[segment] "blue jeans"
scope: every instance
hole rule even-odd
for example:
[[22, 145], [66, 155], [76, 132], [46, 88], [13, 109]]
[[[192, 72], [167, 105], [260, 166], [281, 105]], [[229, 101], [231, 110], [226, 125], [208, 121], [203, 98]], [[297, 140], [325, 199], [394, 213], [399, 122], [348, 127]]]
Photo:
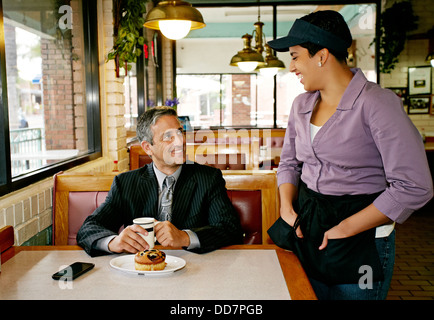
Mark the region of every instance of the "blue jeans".
[[[385, 300], [389, 289], [392, 277], [395, 257], [395, 229], [388, 237], [380, 238], [376, 238], [375, 242], [383, 270], [384, 278], [382, 281], [374, 282], [372, 284], [372, 288], [363, 288], [358, 284], [342, 284], [329, 286], [317, 280], [311, 278], [309, 279], [314, 290], [319, 300]], [[364, 276], [362, 272], [361, 277]]]

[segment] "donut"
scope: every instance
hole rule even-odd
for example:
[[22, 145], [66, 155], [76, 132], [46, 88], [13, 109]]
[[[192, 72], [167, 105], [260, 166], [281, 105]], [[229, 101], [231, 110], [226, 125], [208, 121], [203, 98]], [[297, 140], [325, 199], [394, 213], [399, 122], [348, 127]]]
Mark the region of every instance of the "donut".
[[157, 249], [151, 249], [147, 250], [141, 251], [136, 254], [134, 259], [135, 263], [135, 269], [142, 271], [152, 271], [163, 270], [166, 266], [166, 261], [165, 263], [166, 255], [164, 252]]

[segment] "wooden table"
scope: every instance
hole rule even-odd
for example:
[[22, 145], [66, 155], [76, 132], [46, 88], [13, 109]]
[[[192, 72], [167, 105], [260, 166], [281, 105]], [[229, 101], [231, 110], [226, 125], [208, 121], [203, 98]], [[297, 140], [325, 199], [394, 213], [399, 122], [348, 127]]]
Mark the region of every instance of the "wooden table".
[[[0, 275], [0, 300], [19, 299], [129, 299], [210, 300], [289, 300], [314, 300], [316, 297], [298, 259], [293, 253], [271, 245], [238, 245], [226, 247], [206, 254], [196, 254], [181, 249], [177, 250], [156, 246], [167, 254], [185, 259], [186, 263], [184, 268], [173, 273], [156, 277], [150, 277], [127, 273], [110, 267], [110, 260], [121, 255], [108, 255], [93, 258], [89, 256], [78, 246], [29, 246], [13, 247], [2, 254], [2, 267]], [[72, 282], [70, 289], [62, 282], [51, 279], [51, 275], [63, 267], [77, 261], [95, 263], [95, 268]], [[143, 288], [155, 288], [149, 292]]]

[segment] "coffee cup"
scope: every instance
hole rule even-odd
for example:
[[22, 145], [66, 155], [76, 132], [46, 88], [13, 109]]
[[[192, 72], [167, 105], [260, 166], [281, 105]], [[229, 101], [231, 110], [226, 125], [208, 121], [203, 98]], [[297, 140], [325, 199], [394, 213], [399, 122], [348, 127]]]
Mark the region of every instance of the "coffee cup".
[[133, 224], [139, 225], [147, 231], [148, 233], [146, 236], [140, 233], [137, 233], [148, 243], [149, 247], [149, 250], [153, 248], [155, 243], [154, 232], [154, 222], [155, 222], [154, 218], [146, 217], [140, 217], [142, 218], [137, 218], [133, 220]]

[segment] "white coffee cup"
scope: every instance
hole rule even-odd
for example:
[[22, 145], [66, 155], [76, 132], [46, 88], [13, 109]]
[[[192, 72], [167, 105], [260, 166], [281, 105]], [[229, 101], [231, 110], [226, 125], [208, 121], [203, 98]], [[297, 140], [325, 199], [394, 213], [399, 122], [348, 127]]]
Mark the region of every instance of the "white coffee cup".
[[153, 248], [155, 243], [154, 232], [154, 224], [155, 220], [154, 218], [146, 217], [140, 217], [142, 218], [137, 218], [133, 220], [133, 224], [139, 225], [143, 228], [147, 230], [148, 234], [147, 236], [144, 235], [140, 233], [137, 233], [148, 243], [149, 247], [149, 250]]

